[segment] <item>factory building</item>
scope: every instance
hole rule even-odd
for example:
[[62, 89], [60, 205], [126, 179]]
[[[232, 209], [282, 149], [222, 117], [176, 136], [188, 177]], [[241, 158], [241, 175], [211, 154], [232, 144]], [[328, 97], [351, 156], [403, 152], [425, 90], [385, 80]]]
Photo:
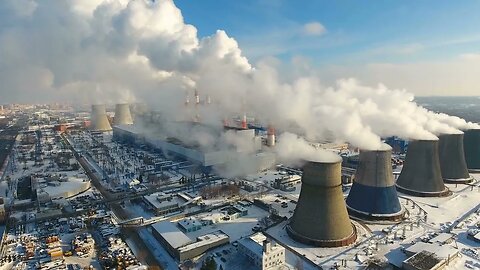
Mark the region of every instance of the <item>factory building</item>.
[[106, 112], [106, 106], [102, 104], [98, 104], [96, 105], [92, 105], [91, 120], [90, 129], [93, 131], [105, 132], [113, 130], [108, 119]]
[[336, 247], [349, 245], [356, 241], [357, 236], [355, 227], [350, 221], [343, 196], [341, 181], [341, 159], [339, 156], [338, 160], [327, 162], [321, 162], [309, 161], [303, 166], [302, 184], [300, 196], [293, 215], [286, 227], [288, 235], [296, 241], [313, 246], [326, 247]]
[[238, 240], [238, 248], [239, 252], [244, 254], [255, 267], [255, 269], [260, 270], [277, 269], [285, 264], [285, 248], [280, 245], [269, 240], [266, 236], [261, 233], [257, 233], [249, 237]]
[[480, 129], [473, 129], [469, 130], [466, 130], [464, 134], [464, 145], [465, 157], [467, 165], [468, 170], [473, 173], [480, 172]]
[[439, 140], [416, 140], [410, 142], [408, 148], [404, 165], [402, 170], [396, 183], [397, 190], [403, 193], [415, 196], [426, 197], [438, 197], [451, 195], [451, 193], [444, 184], [441, 172], [438, 150]]
[[376, 221], [391, 221], [398, 222], [402, 220], [405, 211], [402, 208], [398, 198], [393, 176], [391, 159], [392, 149], [390, 146], [385, 144], [382, 149], [371, 151], [360, 151], [359, 165], [356, 171], [355, 180], [346, 201], [347, 207], [350, 215], [363, 220]]
[[473, 179], [469, 174], [465, 157], [464, 147], [463, 143], [464, 137], [464, 133], [460, 134], [444, 134], [439, 136], [439, 155], [441, 171], [443, 179], [445, 183], [468, 183], [473, 181]]
[[132, 125], [133, 123], [133, 119], [130, 110], [129, 104], [116, 104], [115, 109], [114, 121], [114, 125]]
[[[189, 144], [183, 142], [175, 138], [170, 137], [166, 138], [159, 134], [147, 134], [133, 125], [122, 125], [113, 127], [113, 134], [114, 140], [131, 144], [145, 144], [162, 151], [201, 166], [207, 170], [216, 169], [221, 170], [227, 168], [233, 168], [237, 167], [238, 163], [247, 164], [251, 172], [245, 170], [245, 173], [252, 173], [270, 168], [275, 165], [275, 155], [270, 152], [262, 151], [261, 138], [256, 136], [254, 130], [250, 129], [245, 130], [237, 129], [228, 129], [243, 138], [251, 139], [250, 151], [243, 151], [243, 149], [227, 149], [221, 147], [217, 150], [213, 149], [205, 149], [197, 145]], [[202, 126], [206, 132], [211, 132], [214, 136], [221, 136], [205, 126]], [[192, 125], [201, 126], [201, 124], [195, 123], [178, 123], [182, 125]]]
[[170, 254], [174, 258], [181, 262], [201, 255], [207, 251], [222, 245], [228, 244], [230, 240], [228, 235], [219, 230], [208, 234], [197, 237], [196, 241], [193, 241], [176, 226], [172, 223], [168, 221], [163, 221], [152, 225], [152, 232], [154, 236]]

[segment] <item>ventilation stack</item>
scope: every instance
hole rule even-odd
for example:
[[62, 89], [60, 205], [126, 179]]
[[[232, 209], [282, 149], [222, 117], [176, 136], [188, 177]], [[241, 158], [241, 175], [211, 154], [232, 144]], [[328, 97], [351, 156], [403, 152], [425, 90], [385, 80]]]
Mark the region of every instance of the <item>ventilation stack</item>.
[[439, 136], [439, 156], [442, 176], [445, 183], [468, 183], [474, 180], [469, 174], [465, 157], [463, 141], [464, 139], [464, 134], [462, 133], [460, 134], [444, 134]]
[[108, 119], [106, 112], [106, 106], [102, 104], [100, 105], [92, 105], [91, 122], [91, 130], [95, 131], [99, 131], [103, 132], [112, 130], [112, 128]]
[[468, 170], [473, 173], [480, 173], [480, 129], [472, 129], [470, 130], [466, 130], [464, 134], [464, 145], [465, 157]]
[[362, 220], [371, 221], [384, 221], [397, 222], [403, 220], [404, 212], [398, 198], [393, 175], [391, 159], [392, 148], [385, 143], [381, 149], [372, 151], [361, 151], [359, 158], [359, 165], [356, 171], [355, 180], [346, 201], [348, 211], [351, 216]]
[[357, 238], [356, 230], [348, 215], [342, 191], [341, 180], [341, 158], [331, 162], [322, 162], [310, 161], [306, 163], [303, 169], [302, 186], [300, 196], [293, 215], [286, 227], [288, 235], [297, 242], [320, 247], [338, 247], [352, 244]]
[[129, 104], [117, 104], [115, 108], [114, 124], [117, 125], [131, 125], [133, 124], [133, 120], [131, 115], [130, 110]]
[[416, 140], [409, 143], [404, 165], [400, 175], [396, 183], [397, 190], [403, 193], [415, 196], [426, 197], [436, 197], [447, 196], [451, 194], [449, 190], [445, 186], [442, 178], [438, 150], [439, 140]]

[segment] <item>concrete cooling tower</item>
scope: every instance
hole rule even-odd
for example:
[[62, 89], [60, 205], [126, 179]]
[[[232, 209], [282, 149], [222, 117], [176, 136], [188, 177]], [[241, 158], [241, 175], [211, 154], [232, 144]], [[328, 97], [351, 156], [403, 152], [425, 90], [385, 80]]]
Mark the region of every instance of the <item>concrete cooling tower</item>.
[[464, 134], [464, 148], [467, 167], [470, 172], [475, 173], [480, 173], [480, 129], [472, 129], [470, 130], [466, 130]]
[[356, 230], [349, 218], [344, 199], [341, 186], [341, 158], [331, 162], [318, 162], [310, 161], [303, 167], [302, 186], [300, 196], [295, 211], [286, 228], [288, 235], [297, 242], [320, 247], [337, 247], [344, 246], [354, 243], [357, 237]]
[[92, 105], [91, 120], [91, 130], [96, 131], [111, 131], [112, 129], [107, 116], [106, 113], [106, 106], [104, 105]]
[[353, 217], [368, 221], [389, 221], [396, 222], [402, 220], [405, 212], [400, 203], [398, 197], [393, 176], [391, 159], [392, 149], [389, 145], [384, 145], [381, 150], [369, 151], [361, 151], [359, 158], [359, 165], [356, 171], [354, 181], [346, 202], [349, 214]]
[[464, 141], [464, 134], [445, 134], [440, 136], [439, 137], [439, 156], [442, 176], [445, 183], [468, 183], [474, 180], [469, 174], [465, 157], [463, 139]]
[[403, 193], [415, 196], [426, 197], [434, 197], [447, 196], [451, 194], [449, 190], [445, 186], [442, 177], [438, 152], [438, 140], [416, 140], [409, 143], [404, 165], [400, 175], [396, 183], [397, 190]]
[[129, 104], [117, 104], [115, 108], [114, 124], [117, 125], [131, 125], [133, 124], [133, 120], [131, 115], [130, 110]]

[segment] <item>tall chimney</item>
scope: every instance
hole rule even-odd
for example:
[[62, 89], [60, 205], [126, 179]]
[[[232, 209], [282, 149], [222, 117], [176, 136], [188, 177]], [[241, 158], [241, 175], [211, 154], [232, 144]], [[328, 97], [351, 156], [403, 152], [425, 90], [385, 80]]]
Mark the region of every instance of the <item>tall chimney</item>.
[[195, 99], [195, 103], [197, 106], [200, 102], [199, 94], [197, 89], [195, 89], [194, 92]]
[[91, 120], [91, 127], [90, 125], [91, 130], [96, 131], [103, 131], [101, 132], [107, 131], [111, 131], [112, 129], [107, 116], [106, 113], [106, 106], [103, 104], [100, 104], [96, 105], [92, 105]]
[[114, 123], [116, 125], [131, 125], [133, 124], [133, 120], [131, 114], [129, 104], [117, 104], [115, 108], [115, 112]]
[[348, 211], [351, 216], [362, 220], [371, 221], [385, 221], [400, 222], [403, 218], [405, 212], [402, 208], [398, 198], [393, 175], [391, 159], [392, 148], [385, 143], [381, 149], [372, 151], [361, 151], [359, 157], [359, 165], [355, 174], [355, 179], [346, 201]]
[[275, 146], [275, 130], [273, 126], [271, 125], [269, 125], [267, 131], [267, 146], [271, 147]]
[[248, 128], [247, 123], [247, 118], [245, 112], [242, 118], [241, 125], [242, 130], [243, 129], [247, 129]]
[[463, 141], [464, 139], [464, 133], [460, 134], [444, 134], [439, 136], [439, 156], [442, 176], [445, 183], [468, 183], [473, 181], [473, 179], [469, 174], [465, 157]]
[[468, 170], [473, 173], [480, 173], [480, 129], [472, 129], [470, 130], [466, 130], [464, 134], [464, 148], [466, 161]]
[[416, 140], [410, 142], [408, 146], [405, 163], [396, 184], [397, 190], [403, 193], [415, 196], [426, 197], [437, 197], [450, 195], [452, 193], [445, 186], [442, 177], [438, 152], [439, 140]]
[[302, 184], [300, 196], [293, 215], [286, 227], [287, 232], [290, 237], [296, 241], [313, 246], [326, 247], [338, 247], [352, 244], [357, 238], [355, 226], [351, 223], [348, 215], [341, 187], [341, 157], [336, 160], [331, 162], [320, 162], [310, 161], [305, 164], [303, 168]]

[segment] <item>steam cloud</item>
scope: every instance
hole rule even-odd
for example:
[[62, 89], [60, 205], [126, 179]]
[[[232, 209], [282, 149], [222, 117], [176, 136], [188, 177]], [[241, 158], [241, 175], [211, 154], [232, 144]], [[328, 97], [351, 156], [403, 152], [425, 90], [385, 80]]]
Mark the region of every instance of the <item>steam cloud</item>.
[[[403, 90], [391, 90], [380, 84], [376, 87], [364, 86], [354, 79], [341, 79], [333, 87], [324, 87], [314, 69], [295, 67], [285, 72], [275, 60], [267, 59], [253, 65], [242, 54], [237, 42], [220, 29], [210, 36], [199, 38], [195, 27], [184, 22], [181, 12], [171, 0], [119, 0], [73, 1], [2, 0], [0, 4], [0, 15], [4, 23], [0, 24], [0, 80], [3, 86], [0, 93], [4, 101], [50, 101], [73, 100], [90, 103], [120, 103], [138, 101], [147, 102], [154, 109], [163, 113], [166, 119], [184, 118], [193, 113], [184, 107], [185, 93], [195, 88], [204, 96], [209, 95], [213, 104], [198, 109], [202, 122], [219, 125], [222, 119], [245, 112], [264, 123], [272, 123], [278, 130], [297, 133], [311, 140], [336, 139], [349, 142], [363, 149], [372, 150], [382, 148], [381, 137], [394, 135], [407, 139], [437, 139], [437, 135], [444, 133], [459, 133], [462, 129], [480, 128], [478, 124], [468, 123], [460, 118], [431, 112], [413, 103], [413, 95]], [[279, 138], [278, 154], [283, 157], [291, 147], [286, 142], [305, 150], [305, 156], [311, 156], [311, 149], [291, 134], [286, 133]], [[200, 131], [196, 137], [186, 132], [201, 145], [212, 144], [214, 139]], [[242, 145], [241, 139], [227, 133], [223, 139], [230, 144]]]

